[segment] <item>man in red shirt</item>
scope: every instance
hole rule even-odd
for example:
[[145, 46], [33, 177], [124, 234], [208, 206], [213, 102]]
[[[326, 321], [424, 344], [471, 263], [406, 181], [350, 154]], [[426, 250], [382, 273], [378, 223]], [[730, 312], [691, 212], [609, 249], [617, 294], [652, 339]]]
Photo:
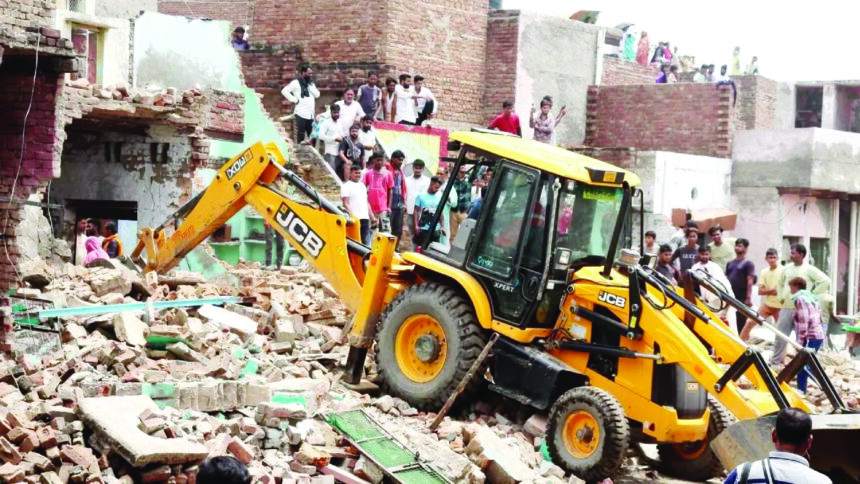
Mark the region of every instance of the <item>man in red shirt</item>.
[[362, 181], [367, 188], [368, 198], [370, 209], [371, 228], [375, 231], [386, 233], [391, 233], [391, 224], [390, 213], [392, 190], [394, 183], [393, 177], [391, 173], [383, 167], [383, 155], [377, 152], [370, 156], [371, 168], [366, 171], [362, 179]]
[[513, 104], [510, 100], [503, 101], [503, 112], [493, 119], [488, 126], [491, 129], [496, 129], [516, 135], [521, 136], [522, 134], [519, 117], [513, 113]]

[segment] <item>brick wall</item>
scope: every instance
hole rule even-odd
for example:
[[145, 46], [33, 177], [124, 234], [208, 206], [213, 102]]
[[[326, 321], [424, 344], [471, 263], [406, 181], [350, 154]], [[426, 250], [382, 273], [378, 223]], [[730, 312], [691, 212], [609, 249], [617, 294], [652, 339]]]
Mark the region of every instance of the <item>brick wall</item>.
[[776, 81], [759, 76], [740, 76], [733, 77], [738, 93], [732, 122], [735, 130], [770, 129], [776, 128], [776, 101], [778, 86]]
[[[58, 120], [57, 99], [59, 95], [60, 77], [56, 74], [38, 75], [34, 85], [32, 62], [6, 60], [0, 66], [0, 104], [4, 107], [0, 122], [0, 197], [22, 200], [43, 189], [48, 181], [59, 173], [59, 148], [62, 144], [63, 133], [57, 129]], [[15, 270], [19, 255], [16, 241], [19, 222], [23, 215], [23, 205], [16, 203], [1, 203], [0, 208], [0, 236], [6, 237], [0, 244], [0, 288], [9, 287], [10, 283], [17, 280]], [[30, 107], [31, 88], [33, 92], [33, 103]], [[22, 135], [25, 148], [22, 155]]]
[[603, 71], [601, 77], [601, 85], [621, 85], [644, 84], [653, 84], [657, 74], [656, 70], [650, 66], [643, 66], [635, 62], [626, 61], [616, 57], [603, 56]]
[[424, 75], [428, 86], [436, 96], [440, 105], [438, 113], [439, 118], [446, 121], [480, 123], [485, 122], [481, 110], [485, 80], [485, 68], [488, 2], [471, 0], [431, 0], [416, 3], [410, 0], [387, 0], [388, 8], [387, 40], [382, 47], [384, 64], [393, 66], [396, 72], [403, 71]]
[[0, 31], [7, 36], [12, 37], [20, 35], [24, 33], [27, 27], [49, 27], [51, 24], [53, 4], [53, 0], [0, 0]]
[[183, 16], [194, 18], [207, 18], [230, 21], [231, 26], [254, 24], [254, 8], [255, 0], [209, 0], [205, 2], [188, 1], [158, 0], [158, 11], [165, 14]]
[[485, 80], [483, 103], [483, 112], [484, 122], [488, 122], [501, 111], [501, 105], [504, 100], [514, 101], [516, 88], [516, 76], [519, 39], [519, 12], [507, 10], [494, 10], [489, 13], [487, 36], [486, 61], [487, 68]]
[[[253, 17], [249, 40], [258, 52], [241, 55], [246, 81], [264, 95], [264, 101], [273, 116], [289, 111], [274, 92], [296, 76], [295, 65], [300, 59], [314, 66], [317, 87], [329, 98], [337, 91], [362, 84], [368, 71], [378, 72], [381, 79], [405, 72], [425, 75], [426, 83], [440, 102], [439, 118], [446, 121], [483, 123], [482, 106], [484, 85], [487, 3], [462, 0], [433, 0], [419, 4], [405, 0], [386, 0], [378, 2], [358, 2], [335, 0], [325, 7], [332, 15], [321, 15], [317, 4], [295, 0], [281, 1], [257, 0], [252, 6]], [[238, 23], [239, 13], [220, 2], [204, 3], [189, 2], [194, 14], [190, 14], [183, 2], [161, 0], [158, 11], [172, 14], [220, 19]], [[235, 2], [247, 6], [248, 2]]]
[[619, 86], [589, 86], [587, 109], [586, 145], [598, 147], [630, 147], [641, 150], [670, 151], [730, 158], [732, 121], [731, 86], [717, 87], [713, 84], [680, 83]]

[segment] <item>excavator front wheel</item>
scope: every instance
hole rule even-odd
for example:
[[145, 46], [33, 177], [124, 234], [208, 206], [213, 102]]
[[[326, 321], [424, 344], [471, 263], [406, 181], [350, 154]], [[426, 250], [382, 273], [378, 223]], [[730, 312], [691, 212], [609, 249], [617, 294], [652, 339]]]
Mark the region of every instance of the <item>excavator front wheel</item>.
[[[387, 392], [403, 399], [419, 409], [438, 411], [468, 371], [481, 352], [486, 343], [486, 336], [478, 321], [470, 302], [450, 287], [440, 283], [426, 283], [407, 288], [399, 294], [384, 311], [380, 318], [376, 341], [376, 361], [383, 388]], [[464, 390], [465, 394], [475, 392], [480, 380], [474, 377]]]
[[599, 480], [616, 475], [625, 456], [629, 442], [629, 426], [621, 405], [611, 394], [599, 388], [586, 386], [573, 389], [563, 394], [550, 410], [547, 438], [548, 450], [554, 462], [570, 472], [587, 481]]
[[720, 475], [724, 468], [710, 446], [710, 442], [733, 422], [733, 418], [725, 408], [712, 397], [708, 395], [708, 405], [710, 412], [709, 425], [706, 438], [700, 441], [685, 443], [664, 443], [657, 446], [660, 459], [660, 467], [662, 471], [669, 475], [683, 479], [697, 481], [704, 481]]

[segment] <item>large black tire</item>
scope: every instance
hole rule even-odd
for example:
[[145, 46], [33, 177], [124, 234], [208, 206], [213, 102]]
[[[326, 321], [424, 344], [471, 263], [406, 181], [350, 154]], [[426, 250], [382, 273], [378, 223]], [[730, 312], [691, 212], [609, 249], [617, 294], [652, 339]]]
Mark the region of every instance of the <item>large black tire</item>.
[[[555, 463], [567, 471], [587, 481], [595, 481], [615, 477], [618, 473], [627, 451], [630, 435], [629, 425], [622, 408], [617, 399], [607, 392], [599, 388], [586, 386], [575, 388], [566, 392], [552, 407], [549, 416], [547, 439], [547, 444], [550, 455]], [[589, 449], [584, 452], [572, 441], [577, 441], [582, 446]]]
[[706, 439], [696, 442], [681, 444], [657, 444], [660, 461], [660, 470], [666, 474], [682, 479], [696, 481], [704, 481], [721, 475], [724, 469], [718, 458], [710, 446], [710, 442], [734, 421], [733, 416], [717, 401], [712, 396], [708, 396], [708, 404], [710, 412], [709, 426]]
[[[470, 301], [448, 286], [438, 283], [426, 283], [407, 288], [396, 297], [381, 315], [377, 330], [375, 355], [383, 390], [406, 401], [418, 409], [433, 411], [439, 410], [466, 374], [487, 343], [487, 336], [479, 324]], [[445, 346], [445, 353], [437, 356], [431, 363], [442, 365], [437, 374], [428, 381], [416, 381], [408, 376], [398, 362], [397, 336], [399, 332], [409, 318], [417, 315], [429, 317], [436, 321], [444, 333], [444, 340], [437, 342]], [[478, 370], [457, 400], [468, 401], [468, 396], [478, 390], [483, 370]], [[403, 352], [410, 348], [401, 348]]]

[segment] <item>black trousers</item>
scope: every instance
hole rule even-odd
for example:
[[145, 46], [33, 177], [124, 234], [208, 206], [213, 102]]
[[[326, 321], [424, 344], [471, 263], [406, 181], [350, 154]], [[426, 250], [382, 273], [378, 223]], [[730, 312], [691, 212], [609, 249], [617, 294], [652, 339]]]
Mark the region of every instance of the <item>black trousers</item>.
[[416, 121], [416, 125], [421, 126], [423, 122], [427, 119], [429, 115], [433, 113], [434, 105], [434, 100], [428, 100], [425, 105], [422, 111], [418, 115]]
[[297, 133], [296, 134], [296, 142], [299, 143], [303, 141], [306, 138], [310, 137], [312, 131], [313, 119], [306, 119], [299, 116], [295, 116]]
[[404, 208], [392, 209], [394, 208], [390, 209], [391, 229], [391, 235], [395, 236], [399, 241], [402, 237], [403, 225], [403, 218]]

